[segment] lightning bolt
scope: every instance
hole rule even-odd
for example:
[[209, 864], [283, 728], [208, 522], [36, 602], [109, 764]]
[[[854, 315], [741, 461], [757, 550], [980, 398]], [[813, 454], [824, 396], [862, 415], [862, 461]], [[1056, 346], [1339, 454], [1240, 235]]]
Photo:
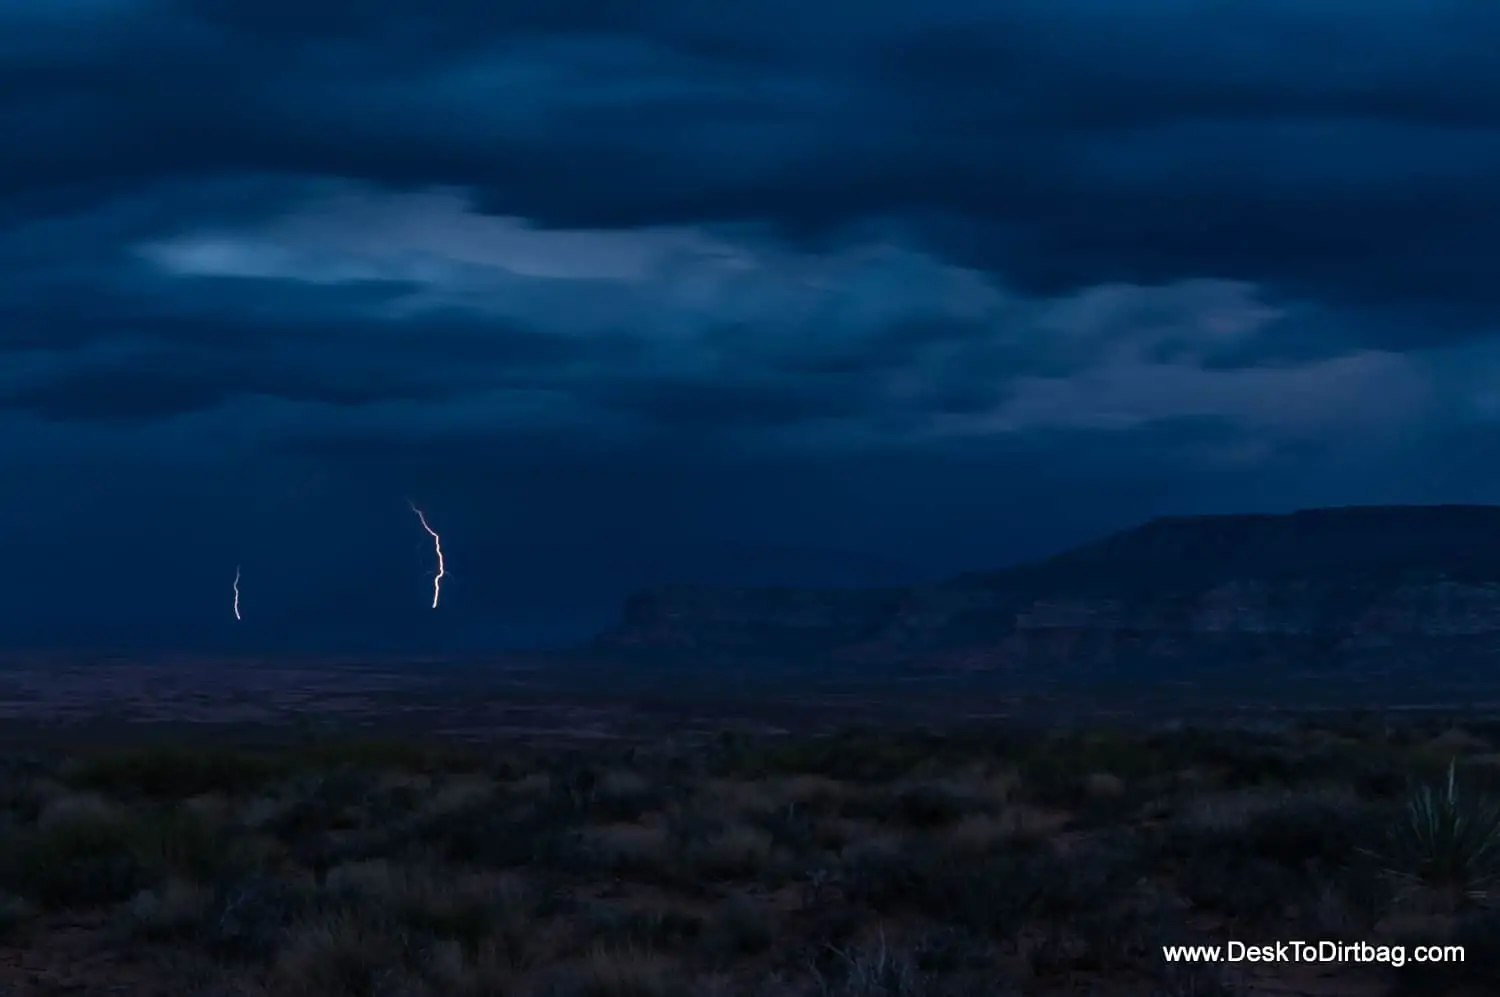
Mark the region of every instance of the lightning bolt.
[[418, 518], [422, 527], [432, 538], [437, 561], [437, 570], [433, 582], [433, 593], [432, 608], [437, 610], [440, 600], [441, 582], [445, 575], [445, 562], [439, 534], [430, 526], [423, 512], [413, 503], [409, 500], [409, 505]]
[[240, 604], [240, 590], [239, 586], [241, 577], [241, 567], [237, 565], [235, 571], [233, 582], [233, 611], [236, 620], [241, 620]]

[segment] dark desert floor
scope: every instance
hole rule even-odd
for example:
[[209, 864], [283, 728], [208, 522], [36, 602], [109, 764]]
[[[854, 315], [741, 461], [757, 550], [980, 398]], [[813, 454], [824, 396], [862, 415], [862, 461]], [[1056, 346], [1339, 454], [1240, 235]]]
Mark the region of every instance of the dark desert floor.
[[[0, 993], [231, 997], [700, 997], [996, 997], [1086, 993], [1163, 997], [1500, 993], [1500, 916], [1487, 905], [1500, 868], [1500, 724], [1332, 715], [1256, 730], [1213, 722], [1159, 729], [1080, 722], [1051, 732], [998, 719], [941, 734], [887, 722], [831, 733], [845, 709], [824, 701], [777, 725], [771, 703], [739, 716], [670, 703], [548, 702], [518, 673], [457, 707], [453, 682], [402, 669], [281, 663], [254, 669], [198, 660], [192, 666], [34, 663], [5, 673], [6, 744], [0, 774]], [[1466, 945], [1463, 966], [1167, 965], [1161, 945], [1295, 940]], [[1443, 790], [1454, 763], [1458, 795]]]
[[982, 676], [930, 674], [843, 677], [814, 684], [800, 671], [758, 679], [635, 671], [594, 660], [535, 655], [466, 659], [401, 657], [130, 655], [0, 654], [0, 737], [18, 741], [237, 735], [281, 739], [294, 732], [377, 731], [483, 742], [508, 737], [563, 741], [652, 741], [664, 730], [707, 737], [727, 727], [768, 735], [829, 733], [861, 725], [938, 728], [1001, 723], [1040, 727], [1187, 723], [1270, 724], [1373, 707], [1386, 716], [1500, 715], [1500, 683], [1491, 688], [1432, 687], [1397, 693], [1323, 681], [1307, 687], [1203, 691], [1165, 682], [1108, 689], [1010, 687]]

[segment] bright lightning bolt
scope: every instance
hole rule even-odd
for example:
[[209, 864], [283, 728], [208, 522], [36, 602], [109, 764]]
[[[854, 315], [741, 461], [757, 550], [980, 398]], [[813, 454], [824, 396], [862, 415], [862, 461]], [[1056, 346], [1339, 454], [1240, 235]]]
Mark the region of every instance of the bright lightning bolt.
[[424, 513], [409, 500], [409, 505], [418, 518], [422, 527], [433, 539], [435, 552], [437, 560], [437, 570], [433, 582], [433, 593], [432, 608], [437, 609], [439, 605], [441, 588], [441, 582], [445, 575], [445, 567], [444, 556], [439, 535], [429, 524], [425, 517]]
[[236, 620], [241, 620], [240, 603], [240, 590], [239, 586], [241, 577], [241, 567], [237, 564], [233, 581], [233, 611]]

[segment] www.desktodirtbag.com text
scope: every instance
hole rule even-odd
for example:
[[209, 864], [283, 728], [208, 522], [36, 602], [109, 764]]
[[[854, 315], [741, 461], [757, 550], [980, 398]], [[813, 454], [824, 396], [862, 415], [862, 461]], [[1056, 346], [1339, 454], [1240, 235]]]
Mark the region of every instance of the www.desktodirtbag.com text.
[[1260, 945], [1231, 941], [1224, 945], [1163, 945], [1163, 958], [1170, 963], [1241, 963], [1378, 964], [1399, 967], [1412, 963], [1464, 962], [1464, 947], [1456, 945], [1424, 945], [1374, 944], [1362, 942], [1309, 941], [1294, 940]]

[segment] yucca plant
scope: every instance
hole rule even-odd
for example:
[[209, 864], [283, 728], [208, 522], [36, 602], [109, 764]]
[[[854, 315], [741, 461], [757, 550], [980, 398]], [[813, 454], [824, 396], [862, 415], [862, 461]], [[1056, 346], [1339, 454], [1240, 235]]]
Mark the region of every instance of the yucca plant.
[[1456, 761], [1450, 763], [1445, 781], [1437, 785], [1427, 784], [1414, 787], [1397, 820], [1390, 826], [1382, 858], [1386, 874], [1409, 888], [1425, 888], [1454, 909], [1487, 900], [1500, 882], [1500, 801], [1484, 794], [1461, 792], [1456, 776]]

